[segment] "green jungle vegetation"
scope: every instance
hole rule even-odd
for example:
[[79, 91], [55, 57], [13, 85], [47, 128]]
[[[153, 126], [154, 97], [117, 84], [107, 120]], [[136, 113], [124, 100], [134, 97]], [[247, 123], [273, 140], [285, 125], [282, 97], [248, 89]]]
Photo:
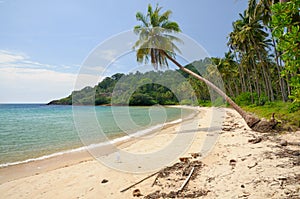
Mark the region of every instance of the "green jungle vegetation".
[[[118, 73], [105, 78], [94, 87], [86, 87], [81, 90], [72, 92], [72, 94], [65, 98], [52, 101], [48, 104], [55, 105], [123, 105], [144, 106], [157, 104], [164, 105], [176, 105], [180, 104], [191, 105], [196, 105], [199, 103], [206, 103], [210, 102], [210, 94], [206, 85], [187, 74], [179, 70], [167, 70], [163, 71], [150, 71], [145, 73], [135, 72], [137, 73], [124, 74]], [[205, 70], [204, 68], [211, 66], [211, 60], [208, 58], [203, 60], [194, 62], [186, 66], [195, 72], [199, 73], [200, 70]]]

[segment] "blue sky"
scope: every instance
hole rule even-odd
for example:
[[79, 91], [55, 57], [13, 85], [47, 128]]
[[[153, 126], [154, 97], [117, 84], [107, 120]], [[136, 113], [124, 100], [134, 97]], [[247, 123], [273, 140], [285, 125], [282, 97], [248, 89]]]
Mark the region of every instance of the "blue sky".
[[[154, 1], [138, 0], [57, 0], [0, 0], [0, 22], [1, 26], [0, 37], [0, 103], [45, 102], [66, 96], [73, 90], [77, 76], [83, 62], [95, 47], [115, 35], [132, 29], [137, 23], [135, 17], [137, 10], [145, 13], [149, 2], [153, 5], [157, 3], [165, 9], [169, 9], [173, 11], [171, 19], [179, 23], [184, 34], [190, 37], [205, 48], [209, 55], [221, 57], [227, 49], [226, 45], [227, 37], [231, 30], [232, 22], [238, 18], [238, 13], [243, 11], [247, 5], [246, 0], [171, 0]], [[90, 74], [86, 74], [85, 79], [92, 78]], [[136, 65], [134, 58], [131, 65]], [[108, 57], [112, 54], [102, 54]], [[131, 61], [127, 58], [127, 64]], [[124, 72], [121, 70], [113, 72]]]

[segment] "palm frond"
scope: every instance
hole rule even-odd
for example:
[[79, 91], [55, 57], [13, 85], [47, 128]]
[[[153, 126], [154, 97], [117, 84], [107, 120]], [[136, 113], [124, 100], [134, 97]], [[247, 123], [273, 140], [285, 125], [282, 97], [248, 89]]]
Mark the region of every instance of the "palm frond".
[[159, 22], [160, 24], [168, 20], [170, 16], [172, 13], [172, 12], [173, 11], [169, 10], [165, 12], [159, 17]]
[[178, 24], [176, 22], [166, 21], [161, 25], [161, 28], [165, 28], [164, 29], [176, 32], [181, 32], [181, 31]]
[[147, 15], [151, 16], [153, 14], [153, 10], [151, 4], [148, 4], [148, 10]]
[[141, 12], [137, 12], [136, 17], [137, 20], [142, 22], [143, 24], [143, 26], [148, 27], [149, 26], [148, 22], [147, 17], [142, 14]]

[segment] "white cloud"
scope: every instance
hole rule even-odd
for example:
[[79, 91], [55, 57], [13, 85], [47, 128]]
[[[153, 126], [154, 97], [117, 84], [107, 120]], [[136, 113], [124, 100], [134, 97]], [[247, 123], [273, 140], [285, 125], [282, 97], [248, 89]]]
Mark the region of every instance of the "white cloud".
[[30, 60], [28, 56], [22, 53], [15, 53], [7, 51], [1, 50], [0, 51], [0, 67], [17, 67], [36, 68], [57, 68], [57, 66], [52, 65], [48, 64], [40, 63], [39, 62]]
[[29, 66], [33, 66], [47, 68], [56, 68], [57, 66], [46, 64], [37, 62], [35, 61], [25, 60], [21, 63], [23, 63], [23, 65]]
[[[48, 102], [51, 100], [65, 97], [71, 93], [74, 89], [78, 90], [86, 86], [95, 86], [99, 80], [99, 76], [91, 74], [83, 74], [79, 75], [71, 73], [57, 71], [53, 70], [57, 68], [55, 65], [45, 64], [30, 60], [29, 57], [23, 54], [18, 54], [7, 51], [0, 50], [0, 81], [1, 79], [0, 88], [0, 103], [19, 102]], [[62, 69], [72, 68], [72, 66], [62, 65], [59, 68], [64, 68]]]
[[[17, 68], [0, 68], [0, 77], [1, 81], [0, 88], [0, 93], [2, 93], [0, 98], [0, 102], [4, 103], [11, 102], [47, 102], [53, 99], [57, 99], [69, 95], [74, 89], [78, 90], [86, 86], [94, 86], [99, 77], [91, 75], [82, 74], [79, 78], [77, 74], [64, 73], [53, 71], [46, 69], [39, 69]], [[75, 81], [76, 83], [76, 89], [75, 86]]]
[[18, 54], [14, 54], [10, 52], [2, 50], [0, 50], [0, 65], [4, 64], [17, 62], [24, 61], [26, 58], [26, 56]]

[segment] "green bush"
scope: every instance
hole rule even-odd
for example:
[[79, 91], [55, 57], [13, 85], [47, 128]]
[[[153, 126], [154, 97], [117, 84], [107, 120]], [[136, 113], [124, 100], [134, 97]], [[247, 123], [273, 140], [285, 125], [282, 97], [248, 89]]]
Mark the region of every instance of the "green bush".
[[184, 99], [180, 101], [180, 105], [194, 105], [195, 104], [192, 100], [188, 99]]
[[238, 105], [243, 106], [247, 106], [253, 104], [251, 100], [251, 93], [249, 92], [245, 92], [243, 93], [242, 93], [235, 98], [235, 101]]
[[300, 102], [293, 102], [295, 103], [291, 103], [288, 108], [288, 112], [291, 113], [293, 113], [300, 110]]
[[110, 99], [108, 97], [102, 96], [98, 96], [95, 100], [95, 105], [109, 104], [110, 103]]
[[[261, 94], [260, 97], [259, 97], [257, 93], [253, 93], [251, 99], [251, 93], [249, 92], [244, 92], [237, 96], [234, 101], [239, 105], [242, 106], [262, 106], [268, 103], [268, 98], [265, 94]], [[252, 97], [253, 99], [253, 104], [252, 101]]]
[[207, 100], [198, 100], [198, 105], [204, 107], [211, 107], [212, 105], [211, 101]]
[[143, 106], [141, 105], [147, 106], [157, 104], [157, 103], [152, 97], [147, 94], [136, 93], [131, 96], [129, 104], [133, 106]]

